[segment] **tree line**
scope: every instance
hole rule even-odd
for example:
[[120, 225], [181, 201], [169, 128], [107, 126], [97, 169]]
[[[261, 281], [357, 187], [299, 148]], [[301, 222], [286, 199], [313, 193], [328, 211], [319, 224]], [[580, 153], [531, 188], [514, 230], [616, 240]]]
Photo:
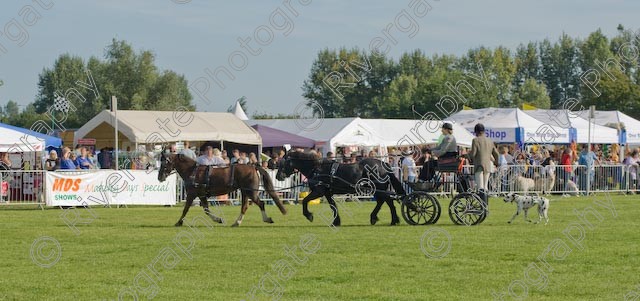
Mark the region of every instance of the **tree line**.
[[567, 100], [574, 99], [582, 106], [596, 105], [598, 110], [619, 110], [640, 119], [640, 72], [639, 68], [640, 32], [635, 33], [619, 24], [615, 38], [607, 38], [600, 29], [593, 32], [585, 39], [573, 38], [564, 34], [554, 41], [548, 39], [521, 44], [513, 51], [503, 46], [493, 48], [479, 47], [468, 50], [466, 54], [460, 56], [441, 54], [426, 55], [421, 49], [404, 53], [397, 61], [381, 53], [368, 53], [356, 48], [324, 49], [319, 52], [303, 85], [303, 95], [313, 109], [322, 106], [324, 117], [401, 118], [414, 118], [413, 108], [419, 113], [438, 112], [437, 105], [443, 96], [450, 95], [457, 84], [462, 95], [467, 101], [464, 105], [473, 108], [496, 107], [519, 107], [526, 103], [539, 108], [567, 108]]
[[[111, 96], [116, 95], [118, 99], [118, 109], [127, 110], [175, 110], [179, 108], [190, 111], [195, 109], [191, 102], [192, 96], [189, 91], [187, 81], [184, 76], [170, 70], [160, 70], [155, 64], [155, 54], [148, 50], [136, 52], [127, 42], [114, 39], [104, 50], [104, 59], [92, 57], [85, 61], [81, 57], [69, 54], [63, 54], [58, 57], [51, 68], [44, 68], [39, 75], [37, 85], [38, 91], [34, 101], [21, 110], [15, 101], [9, 100], [4, 107], [0, 107], [0, 121], [14, 125], [29, 128], [38, 120], [60, 125], [57, 130], [64, 124], [64, 128], [79, 128], [104, 109], [110, 109]], [[66, 113], [57, 113], [56, 110], [66, 110]], [[65, 99], [64, 104], [60, 104], [60, 99]]]

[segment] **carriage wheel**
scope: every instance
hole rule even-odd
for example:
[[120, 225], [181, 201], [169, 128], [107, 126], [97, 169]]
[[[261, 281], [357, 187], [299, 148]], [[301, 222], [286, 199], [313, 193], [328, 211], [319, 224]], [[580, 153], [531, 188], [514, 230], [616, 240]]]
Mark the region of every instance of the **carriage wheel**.
[[449, 207], [449, 215], [453, 223], [459, 225], [476, 225], [482, 223], [485, 219], [488, 213], [487, 207], [478, 195], [474, 193], [462, 193], [455, 196], [451, 201]]
[[440, 217], [441, 213], [441, 206], [436, 198], [425, 192], [415, 191], [404, 198], [402, 202], [402, 206], [401, 210], [403, 218], [409, 225], [424, 225], [436, 223]]

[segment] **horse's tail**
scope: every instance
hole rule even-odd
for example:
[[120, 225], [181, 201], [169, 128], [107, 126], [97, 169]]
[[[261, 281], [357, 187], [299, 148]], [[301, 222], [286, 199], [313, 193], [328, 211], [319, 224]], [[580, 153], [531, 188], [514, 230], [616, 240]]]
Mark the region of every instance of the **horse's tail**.
[[276, 192], [275, 193], [274, 187], [269, 174], [266, 170], [259, 166], [255, 166], [260, 175], [262, 179], [263, 183], [263, 185], [266, 191], [272, 198], [279, 209], [282, 213], [286, 215], [287, 211]]

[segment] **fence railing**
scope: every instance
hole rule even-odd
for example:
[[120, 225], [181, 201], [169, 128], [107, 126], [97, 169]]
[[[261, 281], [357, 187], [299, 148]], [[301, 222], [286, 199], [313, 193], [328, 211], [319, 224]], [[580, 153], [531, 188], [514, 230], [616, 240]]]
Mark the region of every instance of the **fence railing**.
[[[496, 168], [490, 176], [489, 189], [492, 194], [498, 194], [510, 192], [522, 193], [581, 194], [606, 191], [614, 192], [635, 193], [640, 192], [640, 170], [637, 166], [617, 165], [596, 165], [591, 168], [579, 165], [565, 166], [536, 166], [509, 165]], [[45, 171], [31, 170], [27, 171], [17, 170], [0, 171], [0, 205], [29, 204], [35, 204], [42, 206], [45, 202]], [[278, 181], [275, 176], [278, 170], [267, 170], [277, 193], [283, 202], [299, 202], [301, 192], [309, 190], [305, 185], [306, 179], [301, 174], [297, 173], [282, 181]], [[458, 193], [455, 183], [455, 173], [443, 173], [439, 180], [445, 183], [432, 193], [447, 195]], [[234, 191], [227, 195], [214, 197], [213, 201], [238, 204], [241, 198], [240, 191]], [[178, 202], [185, 200], [186, 196], [183, 180], [178, 176], [176, 190]], [[464, 166], [463, 174], [469, 175], [470, 187], [475, 187], [473, 176], [473, 166]], [[269, 203], [274, 201], [260, 185], [260, 199]], [[398, 168], [394, 168], [394, 172], [399, 179], [403, 179], [403, 172]], [[92, 172], [92, 170], [74, 170], [67, 173], [78, 174]], [[416, 167], [416, 174], [420, 173], [420, 167]], [[409, 192], [409, 188], [404, 182], [405, 188]]]
[[[589, 168], [583, 165], [573, 165], [569, 166], [553, 165], [545, 167], [538, 165], [507, 165], [496, 168], [490, 175], [489, 189], [492, 194], [498, 194], [511, 192], [518, 193], [528, 193], [569, 194], [573, 195], [604, 191], [617, 192], [638, 192], [640, 188], [640, 181], [639, 167], [623, 165], [595, 165]], [[443, 173], [439, 180], [448, 184], [442, 185], [435, 193], [448, 194], [457, 193], [454, 181], [454, 173]], [[473, 166], [463, 166], [463, 174], [469, 175], [470, 187], [475, 187], [473, 176]], [[418, 175], [421, 167], [416, 167], [416, 172]], [[402, 177], [402, 171], [398, 171], [398, 176]]]
[[45, 175], [46, 171], [38, 170], [2, 170], [0, 173], [0, 205], [30, 205], [37, 204], [40, 208], [45, 204]]

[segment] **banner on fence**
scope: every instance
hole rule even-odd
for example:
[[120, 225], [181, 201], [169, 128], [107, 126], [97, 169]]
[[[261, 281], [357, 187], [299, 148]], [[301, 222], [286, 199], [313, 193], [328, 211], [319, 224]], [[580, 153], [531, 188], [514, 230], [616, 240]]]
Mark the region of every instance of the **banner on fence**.
[[131, 205], [176, 205], [176, 175], [171, 175], [163, 182], [157, 181], [157, 171], [148, 173], [144, 170], [101, 170], [86, 173], [66, 172], [46, 172], [46, 206], [81, 206], [85, 203], [89, 205], [118, 205], [122, 204]]

